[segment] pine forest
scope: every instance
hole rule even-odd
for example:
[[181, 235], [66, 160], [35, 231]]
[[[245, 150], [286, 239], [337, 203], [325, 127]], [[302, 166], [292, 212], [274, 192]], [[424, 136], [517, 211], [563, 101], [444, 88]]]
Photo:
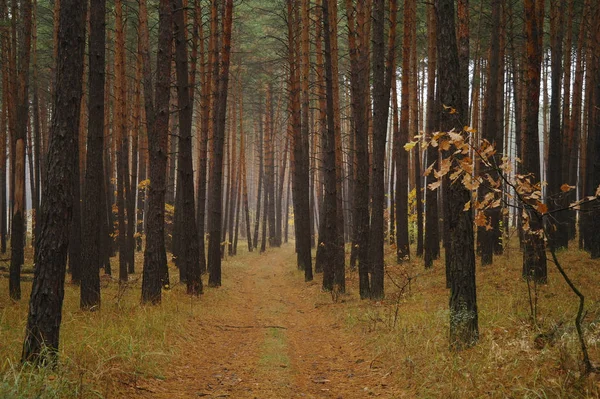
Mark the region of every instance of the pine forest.
[[600, 398], [600, 0], [0, 0], [0, 398]]

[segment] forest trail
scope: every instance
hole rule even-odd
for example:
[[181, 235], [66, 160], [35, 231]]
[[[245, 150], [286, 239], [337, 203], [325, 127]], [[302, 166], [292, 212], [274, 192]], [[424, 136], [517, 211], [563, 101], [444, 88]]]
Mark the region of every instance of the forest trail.
[[[205, 296], [216, 296], [207, 317], [194, 316], [189, 319], [189, 331], [178, 333], [178, 344], [184, 348], [181, 355], [171, 360], [168, 368], [160, 378], [145, 378], [138, 381], [135, 390], [128, 392], [131, 396], [149, 398], [357, 398], [373, 396], [398, 397], [387, 383], [387, 376], [373, 366], [368, 350], [360, 345], [360, 334], [355, 335], [343, 325], [343, 303], [334, 303], [330, 295], [320, 292], [320, 274], [314, 282], [305, 284], [302, 273], [296, 269], [292, 244], [288, 244], [280, 249], [272, 249], [265, 254], [247, 254], [229, 259], [223, 263], [224, 286], [218, 289], [205, 289]], [[189, 306], [206, 306], [201, 298], [198, 304]]]

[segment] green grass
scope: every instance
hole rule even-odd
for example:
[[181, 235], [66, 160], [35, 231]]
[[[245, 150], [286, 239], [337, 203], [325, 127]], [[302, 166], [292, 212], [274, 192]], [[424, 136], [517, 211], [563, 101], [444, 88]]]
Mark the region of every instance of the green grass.
[[261, 349], [261, 355], [259, 359], [259, 366], [271, 369], [278, 369], [282, 367], [288, 368], [290, 365], [290, 360], [287, 354], [287, 342], [284, 330], [276, 328], [268, 328], [265, 334], [265, 339]]

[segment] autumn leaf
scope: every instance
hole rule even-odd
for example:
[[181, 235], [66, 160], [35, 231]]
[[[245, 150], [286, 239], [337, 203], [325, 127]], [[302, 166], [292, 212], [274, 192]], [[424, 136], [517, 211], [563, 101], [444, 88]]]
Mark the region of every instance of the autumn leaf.
[[450, 149], [451, 145], [450, 141], [446, 140], [442, 140], [439, 146], [442, 151], [446, 151]]
[[404, 149], [408, 152], [414, 148], [418, 142], [414, 141], [416, 142], [409, 142], [404, 145]]
[[447, 158], [446, 158], [441, 161], [439, 171], [434, 171], [434, 176], [438, 179], [442, 178], [444, 176], [450, 171], [451, 161]]
[[440, 138], [444, 136], [445, 133], [440, 131], [441, 132], [435, 132], [433, 135], [432, 140], [436, 140], [436, 141], [440, 139]]
[[454, 144], [461, 143], [464, 139], [462, 135], [454, 132], [449, 132], [448, 134], [450, 138]]
[[449, 112], [451, 114], [456, 114], [457, 112], [458, 111], [454, 108], [450, 106], [448, 106], [444, 104], [442, 104], [444, 109], [445, 110]]
[[468, 173], [472, 173], [473, 171], [473, 166], [472, 161], [469, 157], [465, 157], [459, 161], [461, 169]]
[[450, 179], [453, 181], [457, 179], [463, 172], [461, 169], [457, 169], [450, 175]]
[[536, 208], [539, 213], [544, 214], [548, 212], [548, 206], [545, 204], [541, 202], [538, 202]]
[[567, 192], [572, 191], [570, 190], [575, 189], [575, 186], [571, 186], [565, 183], [560, 187], [561, 191], [566, 193]]
[[429, 176], [431, 173], [435, 165], [435, 162], [433, 163], [425, 170], [424, 175], [425, 176]]
[[471, 206], [471, 201], [467, 201], [469, 202], [466, 202], [464, 206], [463, 211], [467, 211], [470, 210]]
[[463, 185], [469, 190], [473, 191], [478, 189], [480, 182], [478, 178], [474, 178], [469, 174], [465, 174], [462, 181]]
[[487, 225], [487, 219], [484, 214], [483, 212], [478, 212], [474, 220], [475, 224], [480, 227], [483, 227]]
[[440, 180], [436, 180], [438, 181], [429, 184], [428, 187], [430, 190], [434, 190], [438, 189], [441, 185], [442, 181]]

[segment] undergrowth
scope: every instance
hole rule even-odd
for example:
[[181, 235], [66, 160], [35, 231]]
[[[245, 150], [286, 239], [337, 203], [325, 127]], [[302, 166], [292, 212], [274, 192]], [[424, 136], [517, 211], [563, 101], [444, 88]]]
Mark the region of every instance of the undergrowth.
[[[93, 312], [81, 311], [79, 307], [79, 287], [67, 282], [60, 335], [59, 362], [54, 369], [21, 364], [20, 358], [26, 323], [28, 301], [31, 288], [31, 282], [22, 282], [23, 298], [19, 303], [10, 302], [7, 295], [0, 295], [0, 398], [88, 398], [114, 396], [114, 392], [127, 388], [137, 387], [138, 378], [148, 377], [162, 378], [162, 372], [172, 357], [179, 355], [177, 346], [171, 344], [187, 318], [199, 308], [190, 306], [190, 297], [185, 294], [185, 286], [177, 285], [171, 290], [163, 293], [162, 304], [158, 306], [144, 306], [140, 305], [141, 279], [139, 274], [133, 274], [125, 289], [119, 290], [118, 279], [102, 278], [102, 309]], [[8, 279], [0, 279], [0, 292], [8, 293]], [[137, 266], [141, 270], [141, 258], [138, 253]]]
[[[517, 244], [504, 255], [495, 257], [493, 265], [482, 267], [477, 265], [477, 292], [480, 336], [479, 342], [474, 348], [457, 353], [450, 351], [448, 346], [449, 322], [448, 302], [450, 293], [445, 287], [444, 259], [436, 261], [432, 270], [424, 270], [421, 258], [413, 257], [411, 261], [396, 265], [394, 250], [388, 249], [386, 260], [386, 272], [391, 278], [386, 278], [386, 299], [380, 302], [350, 301], [341, 315], [347, 328], [359, 332], [373, 350], [373, 360], [384, 368], [405, 391], [409, 397], [474, 398], [486, 397], [553, 398], [577, 398], [600, 397], [600, 380], [596, 373], [582, 378], [581, 352], [574, 324], [578, 301], [552, 264], [548, 263], [549, 281], [547, 285], [536, 287], [538, 298], [537, 320], [532, 319], [526, 282], [521, 277], [522, 256]], [[586, 296], [586, 314], [583, 325], [591, 359], [598, 366], [600, 356], [600, 262], [591, 260], [588, 254], [574, 248], [559, 253], [559, 258], [576, 284]], [[349, 294], [358, 295], [358, 278], [356, 273], [350, 273]], [[410, 278], [410, 289], [406, 283]]]

